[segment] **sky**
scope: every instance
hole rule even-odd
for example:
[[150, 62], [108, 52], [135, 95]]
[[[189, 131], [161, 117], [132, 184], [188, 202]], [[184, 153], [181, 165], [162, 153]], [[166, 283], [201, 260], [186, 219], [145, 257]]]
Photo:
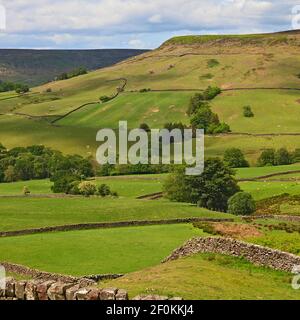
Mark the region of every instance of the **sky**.
[[[300, 14], [300, 0], [177, 0], [0, 0], [0, 48], [66, 49], [136, 48], [147, 49], [155, 48], [168, 39], [176, 35], [199, 34], [235, 34], [269, 32], [287, 30], [292, 29], [292, 9], [298, 4]], [[6, 23], [4, 28], [5, 16]]]

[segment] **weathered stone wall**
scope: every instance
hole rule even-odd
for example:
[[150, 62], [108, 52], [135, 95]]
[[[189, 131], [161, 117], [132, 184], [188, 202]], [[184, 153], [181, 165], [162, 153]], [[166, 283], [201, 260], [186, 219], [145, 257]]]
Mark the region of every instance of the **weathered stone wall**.
[[205, 238], [197, 237], [199, 238], [194, 238], [188, 241], [181, 247], [173, 251], [173, 253], [164, 260], [163, 263], [168, 261], [175, 260], [179, 258], [192, 255], [198, 253], [213, 253], [229, 255], [239, 257], [243, 257], [247, 260], [259, 266], [264, 266], [283, 271], [292, 272], [293, 268], [300, 265], [300, 257], [292, 254], [272, 249], [257, 245], [235, 240], [234, 239], [217, 237], [209, 237]]
[[[10, 277], [6, 279], [6, 286], [4, 290], [0, 290], [0, 300], [39, 300], [43, 301], [48, 300], [104, 300], [129, 300], [127, 291], [121, 289], [113, 288], [101, 289], [95, 286], [85, 286], [81, 283], [75, 282], [65, 282], [39, 279], [24, 281], [25, 280], [17, 281]], [[179, 297], [170, 298], [166, 296], [152, 295], [139, 295], [131, 300], [183, 300]]]
[[74, 282], [69, 281], [69, 282], [56, 281], [52, 280], [37, 279], [25, 281], [16, 281], [12, 278], [6, 278], [6, 286], [5, 290], [0, 290], [0, 299], [25, 300], [128, 300], [128, 295], [126, 291], [122, 289], [112, 288], [104, 289], [100, 289], [94, 286], [86, 286], [82, 283]]
[[8, 272], [14, 273], [25, 276], [29, 276], [33, 278], [39, 278], [45, 280], [59, 281], [66, 282], [79, 282], [86, 285], [92, 285], [96, 281], [109, 280], [118, 278], [123, 276], [123, 274], [106, 274], [88, 275], [81, 277], [76, 277], [54, 273], [46, 272], [20, 265], [6, 262], [0, 262], [0, 263], [5, 269]]

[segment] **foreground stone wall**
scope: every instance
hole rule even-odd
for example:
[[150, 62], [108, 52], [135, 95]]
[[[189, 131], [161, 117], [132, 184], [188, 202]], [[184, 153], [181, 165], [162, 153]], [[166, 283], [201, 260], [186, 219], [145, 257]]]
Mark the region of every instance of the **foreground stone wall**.
[[243, 257], [247, 260], [257, 265], [273, 268], [273, 269], [291, 272], [295, 266], [300, 266], [300, 256], [295, 255], [277, 250], [275, 250], [261, 246], [240, 241], [228, 238], [212, 237], [205, 238], [197, 237], [199, 238], [194, 238], [188, 241], [181, 247], [173, 251], [173, 253], [164, 260], [163, 263], [169, 261], [175, 260], [179, 258], [192, 255], [198, 253], [213, 253], [229, 255], [237, 257]]
[[[127, 291], [122, 289], [112, 288], [103, 289], [93, 286], [85, 286], [81, 283], [71, 282], [67, 282], [39, 279], [24, 281], [16, 281], [10, 277], [6, 279], [6, 285], [5, 290], [0, 290], [0, 300], [38, 300], [42, 301], [51, 300], [58, 300], [62, 301], [66, 300], [70, 301], [75, 300], [100, 300], [104, 301], [111, 300], [129, 300]], [[139, 295], [131, 300], [184, 300], [180, 297], [176, 297], [170, 298], [166, 296], [152, 295]]]
[[6, 286], [5, 290], [0, 290], [0, 299], [21, 300], [128, 300], [128, 295], [126, 291], [122, 289], [113, 288], [103, 289], [98, 289], [100, 288], [90, 286], [86, 287], [81, 283], [71, 282], [66, 283], [60, 281], [58, 282], [51, 280], [38, 279], [26, 281], [16, 281], [12, 278], [6, 278]]

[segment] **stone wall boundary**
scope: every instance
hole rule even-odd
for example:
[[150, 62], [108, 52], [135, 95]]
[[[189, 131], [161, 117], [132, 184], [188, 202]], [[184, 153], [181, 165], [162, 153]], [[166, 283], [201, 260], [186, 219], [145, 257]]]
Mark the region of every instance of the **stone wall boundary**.
[[183, 219], [153, 220], [128, 221], [118, 222], [108, 222], [98, 223], [78, 224], [57, 226], [37, 228], [21, 230], [0, 232], [0, 237], [8, 237], [28, 235], [33, 234], [54, 232], [65, 231], [86, 230], [97, 229], [114, 228], [125, 227], [144, 226], [159, 225], [176, 224], [180, 224], [198, 222], [233, 222], [235, 219], [201, 218], [181, 218]]
[[174, 250], [167, 258], [162, 261], [162, 263], [193, 255], [199, 253], [213, 253], [227, 255], [244, 258], [255, 265], [272, 268], [273, 269], [288, 272], [292, 272], [295, 266], [300, 266], [300, 256], [278, 250], [272, 249], [258, 245], [236, 240], [230, 238], [214, 237], [197, 237], [188, 241], [182, 246]]

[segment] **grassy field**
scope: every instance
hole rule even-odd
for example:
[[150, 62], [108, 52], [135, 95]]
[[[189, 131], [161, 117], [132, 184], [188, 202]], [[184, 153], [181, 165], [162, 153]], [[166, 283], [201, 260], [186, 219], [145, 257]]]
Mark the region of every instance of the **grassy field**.
[[83, 198], [78, 198], [53, 199], [41, 198], [0, 198], [0, 231], [4, 231], [24, 229], [71, 224], [120, 221], [137, 220], [155, 220], [181, 218], [199, 217], [218, 218], [231, 218], [232, 216], [226, 213], [218, 213], [204, 209], [188, 204], [174, 203], [167, 200], [149, 201], [151, 200], [139, 200], [127, 198], [121, 199]]
[[256, 165], [257, 161], [263, 150], [272, 148], [277, 149], [284, 147], [293, 152], [296, 148], [300, 148], [300, 136], [256, 136], [234, 135], [228, 135], [226, 136], [207, 136], [205, 139], [205, 157], [223, 157], [225, 151], [230, 148], [238, 148], [243, 151], [247, 158], [252, 166]]
[[[300, 91], [268, 90], [257, 90], [253, 91], [224, 92], [213, 101], [213, 109], [219, 116], [221, 120], [229, 124], [233, 132], [256, 133], [295, 133], [299, 132], [298, 120], [300, 116]], [[243, 114], [243, 107], [250, 105], [254, 114], [254, 118], [246, 118]]]
[[255, 200], [260, 200], [268, 198], [286, 193], [293, 195], [295, 195], [300, 194], [300, 184], [296, 182], [280, 182], [269, 181], [265, 182], [243, 182], [239, 183], [240, 186], [242, 190], [251, 193]]
[[[264, 167], [260, 167], [242, 168], [236, 169], [236, 177], [239, 179], [251, 179], [271, 174], [275, 174], [287, 172], [300, 170], [300, 164], [292, 164], [294, 165], [274, 166]], [[273, 179], [274, 179], [278, 178], [277, 177], [276, 175]]]
[[[185, 114], [188, 101], [193, 92], [180, 91], [170, 92], [150, 92], [143, 94], [129, 92], [149, 87], [153, 90], [167, 90], [204, 89], [209, 85], [218, 85], [224, 89], [242, 87], [250, 88], [259, 87], [288, 87], [299, 88], [300, 57], [295, 50], [299, 36], [291, 35], [296, 39], [289, 41], [290, 36], [254, 36], [233, 37], [243, 41], [243, 46], [237, 46], [233, 43], [222, 47], [222, 43], [216, 42], [214, 46], [184, 46], [172, 44], [171, 49], [167, 46], [128, 60], [113, 66], [92, 72], [82, 76], [63, 81], [53, 82], [31, 89], [31, 94], [16, 96], [14, 92], [0, 94], [0, 114], [6, 114], [0, 116], [0, 140], [9, 148], [20, 145], [43, 144], [67, 153], [78, 153], [84, 155], [94, 154], [97, 146], [95, 139], [97, 129], [108, 126], [115, 128], [119, 119], [128, 120], [130, 126], [136, 127], [142, 122], [148, 122], [152, 127], [160, 126], [169, 121], [177, 121], [188, 122]], [[214, 101], [214, 107], [221, 119], [229, 123], [235, 132], [245, 131], [255, 133], [293, 132], [297, 130], [298, 107], [299, 93], [292, 91], [235, 91], [224, 93]], [[300, 137], [264, 137], [226, 136], [206, 139], [206, 156], [218, 156], [223, 154], [225, 149], [235, 146], [241, 148], [253, 164], [263, 148], [286, 146], [289, 150], [300, 147]], [[97, 102], [102, 95], [111, 96], [123, 82], [119, 78], [127, 78], [126, 90], [117, 99], [103, 105], [91, 105], [60, 121], [57, 126], [50, 126], [46, 120], [53, 119], [89, 102]], [[242, 114], [242, 106], [250, 104], [255, 114], [254, 119], [243, 119]], [[178, 41], [197, 41], [201, 39], [200, 43], [215, 40], [210, 37], [182, 38]], [[46, 118], [31, 119], [13, 114], [17, 112]], [[284, 37], [289, 40], [280, 43]], [[49, 88], [53, 92], [46, 92]]]
[[127, 119], [129, 128], [138, 128], [140, 124], [145, 122], [153, 128], [162, 128], [166, 122], [172, 122], [181, 121], [188, 124], [188, 118], [186, 112], [192, 93], [178, 92], [150, 92], [146, 93], [126, 93], [121, 95], [115, 99], [103, 105], [99, 104], [85, 107], [79, 111], [74, 113], [58, 122], [59, 125], [75, 126], [79, 127], [104, 128], [118, 128], [118, 121]]
[[263, 236], [255, 238], [250, 238], [246, 240], [248, 241], [268, 247], [288, 252], [298, 255], [300, 255], [300, 234], [296, 232], [290, 233], [285, 232], [287, 231], [273, 230], [275, 231], [270, 231], [266, 232]]
[[0, 239], [0, 261], [12, 262], [25, 265], [46, 271], [75, 275], [80, 275], [114, 273], [125, 273], [134, 271], [158, 264], [174, 249], [193, 236], [204, 234], [199, 229], [195, 229], [190, 225], [167, 225], [165, 226], [154, 226], [113, 229], [80, 231], [64, 232], [5, 238]]
[[[95, 185], [107, 184], [112, 190], [117, 192], [120, 197], [127, 197], [134, 198], [145, 195], [153, 193], [161, 192], [164, 179], [165, 179], [165, 175], [163, 174], [161, 175], [137, 175], [127, 176], [105, 177], [99, 177], [91, 182], [97, 184]], [[29, 188], [31, 195], [48, 194], [52, 194], [51, 187], [54, 184], [48, 179], [43, 180], [38, 180], [22, 181], [11, 183], [0, 183], [0, 195], [22, 195], [23, 187], [25, 186]]]
[[291, 276], [285, 273], [274, 271], [270, 269], [256, 267], [249, 263], [237, 258], [208, 254], [199, 254], [194, 256], [177, 260], [145, 269], [105, 283], [106, 286], [117, 287], [121, 287], [128, 290], [130, 297], [133, 297], [139, 294], [159, 294], [169, 296], [180, 296], [186, 299], [199, 300], [216, 299], [235, 300], [256, 299], [260, 300], [265, 299], [300, 299], [300, 292], [292, 289], [290, 284], [291, 280]]

